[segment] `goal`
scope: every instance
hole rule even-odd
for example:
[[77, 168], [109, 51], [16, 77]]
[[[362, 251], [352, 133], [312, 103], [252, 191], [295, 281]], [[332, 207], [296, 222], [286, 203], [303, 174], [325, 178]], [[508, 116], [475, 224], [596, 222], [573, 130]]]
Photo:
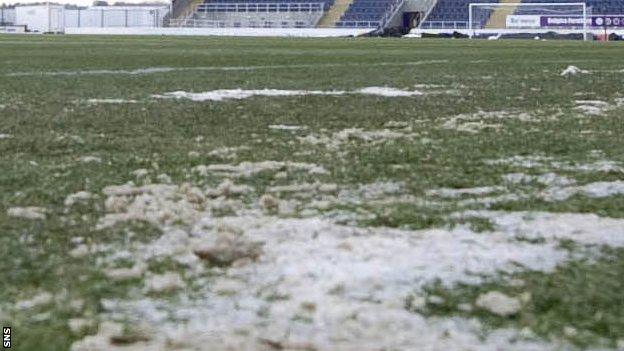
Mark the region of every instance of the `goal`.
[[469, 8], [469, 20], [468, 27], [470, 38], [486, 36], [490, 38], [499, 38], [504, 35], [537, 35], [549, 32], [553, 32], [559, 35], [567, 35], [576, 36], [587, 40], [591, 18], [589, 11], [585, 3], [503, 3], [470, 3]]

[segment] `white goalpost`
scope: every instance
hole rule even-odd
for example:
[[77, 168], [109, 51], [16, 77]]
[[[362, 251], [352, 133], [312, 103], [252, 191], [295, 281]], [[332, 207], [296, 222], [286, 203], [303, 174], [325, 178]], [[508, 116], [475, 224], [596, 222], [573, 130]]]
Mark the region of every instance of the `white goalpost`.
[[591, 24], [591, 14], [585, 3], [580, 2], [572, 3], [469, 3], [469, 19], [468, 26], [470, 38], [484, 34], [498, 36], [505, 34], [537, 34], [551, 32], [564, 35], [569, 34], [582, 34], [583, 40], [588, 40], [589, 28]]

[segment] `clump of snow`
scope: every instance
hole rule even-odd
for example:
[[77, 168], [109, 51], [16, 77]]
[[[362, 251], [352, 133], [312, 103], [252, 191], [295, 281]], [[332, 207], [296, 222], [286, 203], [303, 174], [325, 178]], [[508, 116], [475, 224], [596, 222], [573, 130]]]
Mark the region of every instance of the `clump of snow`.
[[292, 125], [269, 125], [269, 129], [275, 130], [294, 131], [306, 129], [308, 128], [306, 126]]
[[424, 94], [420, 91], [416, 90], [411, 91], [388, 87], [367, 87], [354, 91], [357, 93], [369, 95], [373, 95], [385, 97], [404, 97], [419, 96]]
[[225, 159], [232, 159], [237, 157], [237, 152], [241, 150], [245, 150], [249, 148], [247, 147], [241, 146], [239, 147], [222, 147], [214, 149], [207, 154], [210, 156]]
[[142, 178], [146, 177], [149, 173], [150, 172], [146, 169], [138, 169], [131, 172], [131, 174], [137, 178]]
[[7, 215], [10, 217], [20, 218], [32, 220], [42, 220], [46, 218], [47, 209], [40, 207], [31, 206], [29, 207], [12, 207], [7, 210]]
[[108, 211], [112, 212], [101, 218], [98, 224], [99, 228], [109, 227], [121, 222], [136, 220], [145, 221], [156, 224], [168, 224], [176, 222], [191, 223], [197, 219], [204, 208], [206, 199], [201, 190], [188, 184], [180, 186], [165, 184], [151, 184], [138, 187], [128, 185], [110, 186], [103, 189], [103, 193], [108, 196], [105, 205]]
[[85, 202], [91, 199], [93, 195], [89, 192], [85, 191], [79, 191], [81, 192], [74, 193], [67, 196], [64, 202], [65, 207], [72, 207], [75, 203]]
[[9, 134], [6, 134], [0, 133], [0, 140], [5, 139], [9, 139], [13, 138], [13, 136]]
[[172, 292], [176, 290], [184, 288], [186, 284], [184, 282], [181, 277], [179, 273], [171, 272], [166, 273], [152, 276], [146, 280], [145, 284], [145, 288], [147, 292], [161, 293], [166, 292]]
[[108, 269], [104, 271], [105, 276], [113, 281], [122, 281], [126, 280], [135, 279], [142, 277], [145, 272], [147, 268], [144, 264], [140, 263], [136, 263], [133, 267], [129, 268], [118, 268]]
[[613, 108], [608, 102], [597, 100], [576, 100], [575, 102], [576, 106], [575, 109], [582, 112], [587, 115], [597, 116], [602, 115]]
[[591, 73], [587, 70], [584, 70], [572, 65], [569, 65], [568, 67], [561, 72], [561, 76], [567, 77], [568, 76], [575, 76], [581, 74], [587, 74]]
[[521, 310], [521, 303], [519, 299], [511, 297], [497, 291], [491, 291], [481, 295], [476, 299], [475, 304], [478, 307], [488, 311], [489, 312], [504, 317], [516, 314]]
[[95, 156], [88, 155], [90, 156], [83, 156], [79, 158], [79, 161], [85, 163], [101, 163], [102, 161], [103, 160], [99, 157]]
[[53, 295], [48, 292], [42, 292], [29, 299], [16, 302], [15, 307], [16, 309], [21, 310], [30, 309], [49, 304], [53, 301]]
[[101, 99], [95, 98], [91, 98], [93, 99], [87, 99], [86, 102], [90, 104], [133, 104], [139, 102], [135, 100], [118, 99], [106, 98], [99, 98]]

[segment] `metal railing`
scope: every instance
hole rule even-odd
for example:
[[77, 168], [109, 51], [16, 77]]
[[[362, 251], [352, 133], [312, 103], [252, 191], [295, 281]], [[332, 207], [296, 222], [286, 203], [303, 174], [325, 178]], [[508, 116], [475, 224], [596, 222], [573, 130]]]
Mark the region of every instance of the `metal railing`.
[[341, 28], [377, 28], [381, 27], [381, 21], [340, 21], [336, 23], [336, 27]]
[[270, 12], [324, 12], [324, 3], [202, 3], [197, 6], [195, 10], [197, 12], [259, 12], [263, 13]]
[[168, 23], [169, 27], [207, 28], [309, 28], [314, 27], [314, 23], [304, 22], [306, 21], [289, 21], [285, 20], [275, 21], [257, 21], [248, 20], [244, 21], [234, 20], [215, 20], [191, 18], [185, 19], [170, 19]]

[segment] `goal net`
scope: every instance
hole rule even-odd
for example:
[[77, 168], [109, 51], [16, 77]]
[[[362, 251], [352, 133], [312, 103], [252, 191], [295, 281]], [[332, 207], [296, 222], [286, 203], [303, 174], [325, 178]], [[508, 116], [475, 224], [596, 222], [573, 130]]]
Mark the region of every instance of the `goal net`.
[[553, 32], [559, 35], [572, 35], [587, 40], [589, 27], [591, 19], [589, 11], [585, 3], [470, 3], [469, 8], [469, 21], [468, 25], [470, 37], [484, 36], [497, 38], [503, 35], [538, 35], [542, 33]]

